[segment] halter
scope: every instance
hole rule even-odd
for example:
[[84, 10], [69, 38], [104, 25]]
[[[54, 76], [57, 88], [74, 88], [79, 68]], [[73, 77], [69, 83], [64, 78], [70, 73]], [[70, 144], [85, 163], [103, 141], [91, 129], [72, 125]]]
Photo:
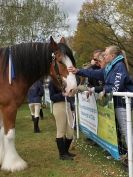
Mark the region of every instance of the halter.
[[[62, 81], [61, 74], [60, 74], [58, 65], [56, 61], [56, 59], [54, 54], [53, 52], [52, 57], [53, 57], [52, 62], [53, 67], [56, 74], [56, 78], [59, 84], [59, 86], [64, 93], [65, 90], [65, 86]], [[60, 61], [60, 63], [61, 63], [61, 62]]]

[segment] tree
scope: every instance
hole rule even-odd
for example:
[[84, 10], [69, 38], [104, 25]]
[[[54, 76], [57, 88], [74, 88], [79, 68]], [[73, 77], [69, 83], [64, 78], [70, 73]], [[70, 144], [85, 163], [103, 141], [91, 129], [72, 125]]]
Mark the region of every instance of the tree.
[[[73, 47], [77, 54], [76, 56], [78, 57], [78, 62], [80, 65], [88, 61], [90, 57], [89, 57], [92, 52], [96, 49], [101, 48], [99, 49], [103, 49], [107, 46], [112, 45], [118, 45], [121, 49], [125, 50], [127, 55], [129, 59], [130, 66], [131, 66], [133, 62], [132, 61], [133, 54], [131, 42], [133, 41], [133, 9], [132, 0], [127, 0], [126, 2], [123, 0], [117, 0], [119, 1], [111, 0], [93, 0], [91, 3], [86, 1], [82, 6], [82, 8], [79, 15], [78, 22], [77, 30], [75, 33], [73, 41]], [[128, 8], [128, 11], [124, 10]]]
[[0, 32], [0, 37], [1, 35], [0, 41], [1, 45], [13, 44], [17, 42], [29, 41], [34, 40], [46, 40], [49, 35], [54, 35], [52, 34], [58, 33], [59, 29], [63, 28], [63, 29], [68, 27], [65, 23], [65, 21], [67, 17], [60, 9], [58, 4], [53, 0], [44, 0], [46, 1], [40, 0], [25, 0], [21, 1], [17, 0], [11, 0], [9, 1], [5, 0], [1, 2], [0, 7], [0, 19], [1, 23]]

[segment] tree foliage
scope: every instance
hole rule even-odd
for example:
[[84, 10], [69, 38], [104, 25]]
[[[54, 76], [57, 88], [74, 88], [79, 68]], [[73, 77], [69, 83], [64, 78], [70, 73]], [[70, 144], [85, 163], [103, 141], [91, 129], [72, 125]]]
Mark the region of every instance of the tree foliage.
[[63, 29], [68, 27], [65, 23], [65, 21], [67, 17], [64, 13], [64, 12], [60, 10], [59, 5], [53, 0], [44, 0], [46, 1], [40, 0], [22, 0], [24, 1], [17, 0], [13, 0], [7, 1], [9, 0], [5, 0], [0, 2], [0, 20], [1, 24], [0, 29], [0, 37], [1, 35], [0, 41], [1, 45], [13, 44], [17, 42], [27, 41], [34, 40], [40, 38], [41, 38], [41, 40], [45, 39], [50, 35], [57, 34], [59, 30], [59, 29], [63, 28]]
[[[79, 15], [78, 22], [77, 30], [75, 33], [73, 41], [73, 47], [77, 55], [76, 55], [78, 59], [78, 64], [80, 65], [90, 60], [90, 56], [93, 51], [98, 48], [103, 49], [107, 46], [112, 45], [118, 45], [121, 49], [125, 50], [129, 59], [129, 62], [131, 66], [132, 64], [133, 52], [131, 42], [132, 44], [133, 36], [133, 7], [132, 0], [126, 0], [128, 1], [122, 0], [93, 0], [92, 2], [88, 1], [85, 2], [82, 6], [82, 8]], [[124, 9], [129, 9], [127, 10]]]

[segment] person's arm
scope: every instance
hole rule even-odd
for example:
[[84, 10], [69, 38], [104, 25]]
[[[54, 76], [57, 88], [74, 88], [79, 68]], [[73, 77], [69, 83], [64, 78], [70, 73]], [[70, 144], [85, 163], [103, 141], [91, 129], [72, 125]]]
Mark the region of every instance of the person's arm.
[[68, 71], [80, 76], [92, 78], [93, 79], [94, 78], [95, 79], [104, 81], [104, 69], [93, 70], [92, 68], [88, 69], [78, 69], [74, 67], [73, 68], [72, 66], [67, 68], [68, 70]]
[[94, 89], [94, 91], [97, 93], [101, 93], [99, 92], [103, 91], [104, 87], [103, 85], [99, 86], [95, 86]]
[[81, 76], [91, 78], [89, 79], [94, 79], [104, 81], [104, 69], [95, 70], [91, 69], [81, 69], [77, 71], [76, 74]]
[[39, 93], [38, 93], [41, 98], [44, 94], [44, 90], [43, 83], [40, 81], [39, 80], [38, 85]]
[[56, 89], [55, 87], [51, 82], [49, 85], [50, 101], [51, 99], [54, 103], [55, 102], [65, 101], [65, 97], [63, 95], [61, 91], [57, 91], [57, 87]]

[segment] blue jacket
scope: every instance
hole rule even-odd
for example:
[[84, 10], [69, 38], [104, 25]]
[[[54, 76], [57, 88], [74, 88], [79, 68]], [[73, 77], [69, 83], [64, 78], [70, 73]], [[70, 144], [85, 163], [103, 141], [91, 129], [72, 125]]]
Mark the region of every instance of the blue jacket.
[[[53, 81], [50, 81], [48, 87], [49, 89], [50, 99], [53, 103], [62, 102], [62, 101], [65, 102], [65, 98], [62, 94], [62, 91], [57, 88], [54, 84]], [[75, 102], [74, 97], [67, 97], [67, 100], [70, 104], [72, 112], [73, 110], [74, 112], [74, 100]]]
[[[93, 79], [88, 77], [88, 85], [87, 83], [88, 87], [100, 86], [102, 84], [101, 80], [98, 80], [94, 78]], [[98, 66], [95, 64], [91, 66], [87, 69], [97, 70], [100, 69], [100, 66]]]
[[[77, 76], [78, 75], [86, 77], [94, 78], [98, 80], [102, 80], [105, 84], [104, 87], [105, 93], [118, 92], [133, 92], [133, 79], [132, 81], [128, 73], [124, 63], [123, 61], [119, 61], [113, 65], [111, 70], [110, 70], [106, 76], [105, 75], [105, 68], [103, 69], [96, 70], [82, 69], [77, 72]], [[125, 101], [120, 97], [116, 97], [115, 95], [114, 100], [114, 106], [117, 107], [125, 107]]]
[[40, 80], [39, 80], [35, 82], [29, 89], [27, 97], [28, 98], [28, 102], [31, 103], [41, 103], [42, 99], [42, 97], [44, 94], [43, 82]]

